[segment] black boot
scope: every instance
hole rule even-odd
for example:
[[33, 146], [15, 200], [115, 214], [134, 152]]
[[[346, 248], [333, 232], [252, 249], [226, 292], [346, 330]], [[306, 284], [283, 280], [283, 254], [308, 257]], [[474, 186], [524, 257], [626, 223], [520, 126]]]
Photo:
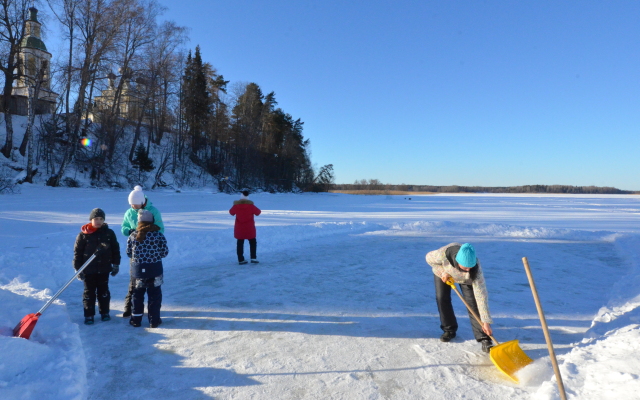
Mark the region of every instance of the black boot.
[[490, 353], [490, 351], [493, 346], [492, 340], [490, 339], [485, 339], [481, 340], [482, 347], [482, 351], [486, 353]]
[[445, 332], [444, 332], [440, 339], [443, 342], [448, 342], [452, 340], [452, 339], [456, 337], [456, 333], [455, 332], [447, 331]]

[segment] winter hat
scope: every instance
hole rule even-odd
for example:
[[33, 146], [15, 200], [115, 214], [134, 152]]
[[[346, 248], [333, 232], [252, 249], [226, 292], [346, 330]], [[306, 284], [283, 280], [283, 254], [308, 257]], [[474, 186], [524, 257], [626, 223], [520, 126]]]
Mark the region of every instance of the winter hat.
[[242, 193], [241, 198], [242, 199], [247, 199], [249, 195], [250, 194], [248, 190], [245, 190], [240, 193]]
[[133, 191], [129, 194], [128, 198], [129, 204], [134, 205], [142, 205], [144, 204], [146, 199], [142, 190], [142, 187], [138, 185], [139, 186], [135, 186]]
[[92, 210], [89, 216], [89, 220], [91, 220], [95, 218], [100, 217], [104, 219], [106, 218], [105, 213], [102, 209], [98, 208], [96, 208]]
[[148, 222], [153, 223], [154, 221], [154, 217], [152, 213], [150, 211], [141, 209], [138, 212], [138, 221], [141, 222]]
[[461, 246], [455, 258], [456, 262], [460, 265], [466, 268], [472, 268], [476, 266], [477, 260], [475, 250], [473, 246], [468, 243], [466, 243]]

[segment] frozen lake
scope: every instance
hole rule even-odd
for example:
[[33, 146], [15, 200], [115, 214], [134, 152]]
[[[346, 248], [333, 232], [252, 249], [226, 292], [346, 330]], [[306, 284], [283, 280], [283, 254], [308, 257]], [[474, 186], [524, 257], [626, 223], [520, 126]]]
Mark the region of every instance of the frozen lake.
[[[259, 265], [237, 266], [232, 218], [227, 212], [236, 196], [198, 192], [146, 192], [163, 216], [170, 253], [165, 262], [162, 314], [164, 323], [159, 329], [131, 328], [120, 316], [128, 281], [125, 257], [119, 276], [110, 279], [112, 321], [89, 326], [82, 325], [82, 283], [74, 282], [57, 303], [42, 316], [30, 341], [12, 338], [8, 332], [25, 314], [36, 311], [73, 273], [71, 265], [73, 242], [93, 207], [103, 207], [124, 251], [125, 237], [118, 232], [126, 208], [128, 191], [24, 187], [20, 195], [0, 196], [0, 301], [6, 305], [0, 313], [0, 324], [6, 336], [0, 338], [0, 398], [103, 399], [152, 397], [178, 399], [453, 399], [558, 398], [546, 346], [521, 259], [529, 258], [571, 398], [630, 398], [640, 386], [637, 375], [639, 354], [638, 293], [638, 251], [640, 227], [640, 196], [590, 195], [485, 195], [357, 196], [330, 194], [258, 194], [250, 196], [264, 212], [257, 219]], [[474, 243], [486, 276], [495, 338], [501, 341], [516, 339], [536, 363], [523, 371], [519, 386], [503, 377], [473, 339], [464, 306], [454, 297], [460, 328], [454, 342], [441, 344], [438, 314], [434, 298], [433, 275], [424, 258], [426, 253], [453, 241]]]

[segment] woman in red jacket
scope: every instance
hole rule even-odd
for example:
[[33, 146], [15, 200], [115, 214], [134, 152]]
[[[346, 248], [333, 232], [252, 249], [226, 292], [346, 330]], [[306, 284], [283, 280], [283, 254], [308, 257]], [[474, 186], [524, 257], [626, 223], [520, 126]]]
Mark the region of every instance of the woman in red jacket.
[[229, 212], [232, 215], [236, 216], [234, 231], [234, 236], [237, 240], [237, 252], [239, 264], [243, 265], [248, 263], [244, 258], [244, 240], [249, 239], [251, 263], [258, 263], [256, 252], [257, 248], [256, 235], [256, 231], [254, 217], [260, 215], [261, 210], [256, 207], [252, 201], [248, 199], [249, 192], [245, 190], [242, 193], [240, 200], [234, 201], [234, 205]]

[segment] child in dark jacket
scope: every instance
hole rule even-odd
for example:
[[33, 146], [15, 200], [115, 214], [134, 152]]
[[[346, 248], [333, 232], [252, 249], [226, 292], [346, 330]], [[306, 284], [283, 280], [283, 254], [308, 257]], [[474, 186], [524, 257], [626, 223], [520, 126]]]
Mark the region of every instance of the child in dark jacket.
[[131, 276], [135, 281], [132, 297], [132, 311], [130, 324], [135, 327], [140, 327], [144, 311], [144, 296], [146, 291], [148, 298], [148, 317], [151, 328], [157, 328], [162, 322], [160, 315], [162, 296], [161, 286], [163, 282], [163, 269], [162, 258], [166, 257], [169, 253], [165, 236], [160, 232], [161, 228], [154, 224], [154, 216], [150, 211], [141, 209], [138, 213], [138, 221], [136, 229], [129, 236], [127, 242], [127, 255], [131, 258], [130, 269]]
[[74, 250], [73, 266], [76, 271], [99, 249], [96, 258], [80, 273], [79, 277], [84, 283], [83, 303], [84, 309], [85, 324], [90, 325], [94, 323], [96, 297], [97, 298], [102, 321], [110, 321], [110, 293], [108, 283], [110, 274], [114, 277], [118, 272], [121, 259], [119, 244], [115, 234], [104, 221], [106, 216], [103, 210], [96, 208], [91, 211], [89, 218], [91, 222], [83, 226], [75, 241]]
[[244, 241], [246, 238], [249, 242], [250, 250], [251, 263], [258, 263], [257, 256], [257, 252], [256, 229], [253, 215], [257, 216], [261, 214], [261, 210], [256, 207], [252, 201], [248, 199], [249, 191], [243, 191], [240, 200], [234, 201], [234, 205], [229, 212], [231, 215], [236, 216], [234, 230], [234, 236], [237, 240], [237, 254], [240, 265], [248, 264], [244, 257]]

